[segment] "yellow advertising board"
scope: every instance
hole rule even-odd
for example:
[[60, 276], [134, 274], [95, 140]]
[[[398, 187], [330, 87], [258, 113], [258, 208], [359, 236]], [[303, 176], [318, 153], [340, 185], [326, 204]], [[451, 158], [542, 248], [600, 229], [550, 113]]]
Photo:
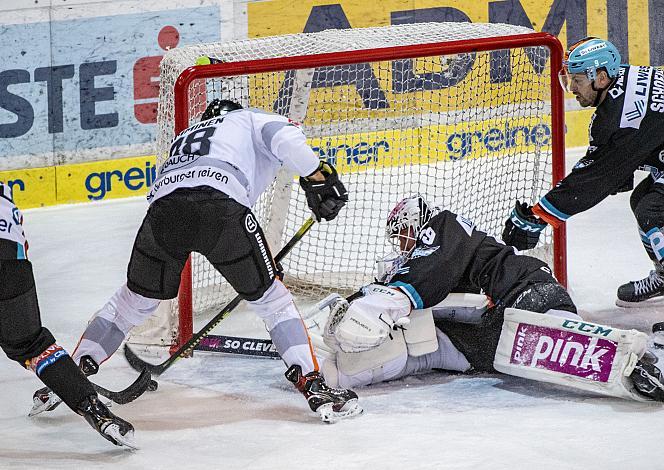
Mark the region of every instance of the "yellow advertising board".
[[58, 203], [64, 203], [111, 199], [145, 195], [148, 188], [154, 180], [156, 172], [154, 155], [130, 158], [63, 166], [57, 167]]
[[518, 120], [506, 119], [491, 119], [480, 121], [467, 122], [462, 125], [449, 124], [348, 134], [309, 139], [309, 143], [318, 156], [332, 162], [340, 173], [347, 173], [361, 171], [367, 168], [395, 167], [407, 164], [427, 164], [443, 161], [456, 161], [521, 153], [530, 153], [543, 148], [550, 153], [551, 137], [550, 124], [535, 118], [522, 118]]
[[12, 186], [15, 203], [23, 209], [60, 204], [136, 196], [143, 196], [154, 180], [156, 170], [154, 156], [146, 156], [62, 166], [4, 171], [0, 172], [0, 180]]
[[[294, 3], [289, 0], [273, 0], [247, 4], [249, 38], [347, 28], [358, 28], [433, 21], [467, 21], [477, 23], [507, 23], [531, 27], [537, 31], [545, 31], [557, 36], [564, 47], [585, 36], [603, 37], [613, 41], [623, 51], [624, 59], [630, 63], [652, 65], [663, 55], [659, 50], [662, 45], [655, 40], [663, 32], [654, 24], [661, 15], [659, 4], [645, 0], [626, 0], [622, 2], [607, 0], [588, 0], [584, 2], [567, 2], [559, 0], [511, 0], [507, 1], [479, 0], [471, 2], [460, 0], [386, 0], [379, 2], [369, 2], [358, 0], [339, 0], [335, 2], [320, 0], [305, 0]], [[592, 110], [576, 110], [566, 112], [566, 147], [587, 146], [587, 127]], [[458, 103], [452, 86], [449, 90], [430, 91], [418, 89], [422, 102], [433, 103], [432, 111], [453, 110]], [[391, 105], [398, 96], [393, 92], [389, 70], [385, 72], [376, 64], [371, 64], [371, 68], [385, 94], [385, 98]], [[498, 102], [499, 87], [484, 83], [471, 73], [468, 77], [474, 87], [487, 85], [489, 92], [483, 94]], [[333, 87], [333, 92], [347, 97], [356, 91], [347, 85]], [[370, 117], [371, 112], [359, 102], [352, 117]], [[327, 117], [334, 114], [335, 109], [324, 109]], [[316, 93], [331, 92], [323, 89], [311, 91], [315, 99]], [[316, 116], [307, 115], [309, 120]], [[435, 109], [438, 102], [441, 109]]]
[[12, 188], [15, 203], [22, 209], [53, 205], [58, 203], [56, 195], [56, 167], [46, 167], [44, 168], [35, 168], [5, 171], [0, 172], [0, 180]]
[[513, 0], [507, 1], [485, 0], [383, 0], [379, 2], [368, 2], [361, 0], [340, 0], [333, 2], [322, 0], [304, 0], [297, 2], [286, 0], [272, 0], [263, 2], [252, 2], [247, 5], [248, 15], [248, 33], [250, 38], [307, 32], [346, 27], [354, 28], [384, 26], [409, 22], [443, 21], [498, 22], [527, 25], [538, 31], [547, 31], [557, 36], [564, 45], [568, 44], [568, 33], [572, 42], [586, 36], [608, 37], [608, 24], [612, 25], [615, 32], [625, 31], [630, 62], [640, 64], [650, 64], [648, 28], [644, 24], [658, 6], [647, 0], [625, 0], [626, 11], [619, 11], [620, 15], [609, 14], [610, 0], [588, 0], [584, 2], [566, 2], [558, 0]]

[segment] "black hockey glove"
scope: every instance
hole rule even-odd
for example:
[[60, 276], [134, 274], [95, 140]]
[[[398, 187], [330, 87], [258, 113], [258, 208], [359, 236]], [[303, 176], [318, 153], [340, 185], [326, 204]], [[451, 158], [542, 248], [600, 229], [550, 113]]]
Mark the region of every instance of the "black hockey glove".
[[525, 250], [534, 248], [538, 243], [541, 232], [545, 229], [547, 224], [533, 214], [532, 207], [526, 203], [521, 203], [517, 201], [515, 208], [505, 223], [505, 228], [502, 234], [503, 241], [507, 244], [513, 246], [519, 250]]
[[321, 161], [317, 170], [322, 172], [325, 177], [325, 181], [313, 181], [305, 177], [300, 177], [300, 184], [305, 193], [308, 205], [319, 223], [322, 218], [329, 221], [334, 219], [348, 200], [348, 193], [345, 187], [338, 178], [336, 170], [331, 164]]

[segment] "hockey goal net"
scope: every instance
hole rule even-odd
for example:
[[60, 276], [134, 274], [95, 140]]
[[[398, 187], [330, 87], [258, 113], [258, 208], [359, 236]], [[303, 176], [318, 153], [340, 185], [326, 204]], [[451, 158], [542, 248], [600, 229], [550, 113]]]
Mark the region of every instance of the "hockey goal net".
[[[498, 24], [452, 23], [425, 23], [372, 28], [336, 30], [183, 47], [167, 52], [161, 66], [161, 91], [158, 116], [158, 164], [165, 159], [173, 136], [199, 119], [208, 102], [215, 98], [233, 99], [245, 106], [281, 113], [300, 123], [314, 151], [335, 165], [350, 194], [350, 201], [335, 221], [316, 224], [283, 263], [286, 283], [295, 295], [319, 299], [331, 292], [348, 293], [373, 280], [375, 261], [391, 250], [384, 236], [385, 218], [394, 204], [404, 197], [419, 192], [433, 205], [445, 207], [474, 221], [478, 227], [499, 238], [505, 220], [517, 199], [533, 203], [564, 175], [563, 94], [556, 80], [563, 50], [556, 37], [517, 26]], [[145, 329], [133, 335], [133, 341], [180, 344], [191, 336], [193, 316], [216, 312], [235, 295], [219, 274], [197, 253], [183, 274], [179, 301], [167, 308]], [[253, 208], [275, 254], [311, 213], [293, 175], [282, 174]], [[535, 254], [553, 265], [559, 281], [566, 283], [565, 233], [547, 229]]]

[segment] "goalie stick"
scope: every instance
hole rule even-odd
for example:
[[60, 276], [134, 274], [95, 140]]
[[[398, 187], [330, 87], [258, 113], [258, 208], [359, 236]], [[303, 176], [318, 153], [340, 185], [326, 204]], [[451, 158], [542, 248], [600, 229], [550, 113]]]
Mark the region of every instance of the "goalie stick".
[[218, 335], [206, 335], [194, 349], [200, 351], [215, 352], [229, 354], [241, 355], [253, 357], [263, 357], [267, 358], [280, 359], [280, 356], [270, 339], [241, 337]]
[[137, 379], [130, 385], [126, 388], [117, 392], [109, 390], [96, 384], [91, 382], [96, 392], [118, 404], [125, 404], [134, 400], [144, 393], [149, 387], [151, 383], [151, 373], [147, 370], [143, 370]]
[[[192, 352], [201, 341], [205, 337], [233, 310], [237, 307], [242, 300], [241, 296], [238, 295], [232, 300], [214, 317], [199, 331], [165, 361], [159, 364], [151, 364], [143, 360], [125, 343], [124, 350], [125, 356], [131, 367], [138, 371], [147, 371], [153, 375], [158, 376], [170, 367], [175, 362], [182, 357]], [[274, 259], [275, 263], [280, 262], [291, 250], [296, 243], [300, 241], [313, 225], [315, 221], [314, 217], [309, 217], [295, 234], [278, 253]]]
[[[263, 358], [281, 359], [270, 338], [241, 337], [221, 335], [206, 335], [195, 348], [195, 350], [208, 352], [212, 352]], [[302, 315], [302, 320], [306, 322], [317, 315], [326, 308], [342, 297], [338, 294], [334, 293], [329, 295], [318, 303], [308, 312]]]

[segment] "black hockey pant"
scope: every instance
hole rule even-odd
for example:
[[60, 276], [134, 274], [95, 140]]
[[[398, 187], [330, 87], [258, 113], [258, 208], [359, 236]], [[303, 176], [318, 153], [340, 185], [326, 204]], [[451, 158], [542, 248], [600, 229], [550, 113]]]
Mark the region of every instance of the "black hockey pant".
[[208, 260], [243, 298], [250, 301], [259, 299], [272, 284], [276, 274], [274, 262], [262, 230], [251, 210], [219, 191], [208, 187], [180, 189], [153, 202], [148, 211], [136, 238], [128, 268], [127, 286], [134, 292], [153, 299], [170, 299], [177, 296], [180, 282], [180, 275], [189, 256], [194, 251], [205, 256]]

